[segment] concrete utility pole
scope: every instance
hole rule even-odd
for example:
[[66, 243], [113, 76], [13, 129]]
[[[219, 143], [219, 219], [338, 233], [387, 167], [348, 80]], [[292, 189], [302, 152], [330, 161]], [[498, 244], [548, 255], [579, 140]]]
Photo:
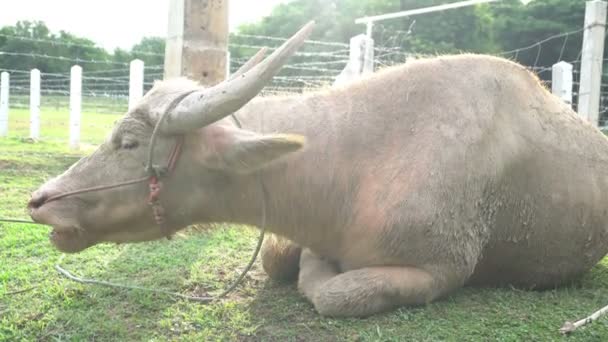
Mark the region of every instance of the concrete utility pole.
[[165, 53], [165, 79], [183, 76], [191, 78], [209, 86], [214, 85], [222, 81], [227, 77], [226, 72], [228, 44], [228, 14], [229, 0], [170, 0], [168, 36]]

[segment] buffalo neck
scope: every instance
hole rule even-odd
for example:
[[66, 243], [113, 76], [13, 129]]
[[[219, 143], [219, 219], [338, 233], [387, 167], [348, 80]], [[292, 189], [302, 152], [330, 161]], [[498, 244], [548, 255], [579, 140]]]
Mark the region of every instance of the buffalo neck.
[[[335, 174], [336, 165], [332, 165], [329, 159], [332, 144], [330, 137], [336, 138], [330, 130], [331, 121], [327, 126], [317, 110], [320, 106], [326, 107], [326, 98], [321, 93], [294, 97], [262, 98], [252, 102], [243, 108], [236, 114], [244, 129], [263, 134], [274, 133], [301, 134], [307, 138], [307, 143], [303, 150], [296, 152], [253, 174], [241, 178], [230, 196], [230, 220], [256, 226], [260, 225], [262, 213], [262, 194], [259, 180], [263, 182], [267, 190], [266, 206], [267, 214], [267, 229], [303, 244], [314, 245], [320, 241], [308, 241], [314, 235], [316, 239], [330, 238], [327, 234], [336, 231], [334, 226], [345, 224], [339, 214], [346, 204], [338, 194], [343, 186], [339, 175]], [[326, 234], [310, 234], [312, 230]]]

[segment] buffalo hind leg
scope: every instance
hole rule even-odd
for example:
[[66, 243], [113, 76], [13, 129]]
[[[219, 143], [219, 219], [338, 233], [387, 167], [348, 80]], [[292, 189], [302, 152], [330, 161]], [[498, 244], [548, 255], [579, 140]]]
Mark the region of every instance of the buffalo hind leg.
[[300, 274], [298, 284], [299, 289], [313, 304], [317, 312], [325, 316], [352, 317], [364, 317], [406, 305], [420, 305], [428, 303], [441, 295], [443, 286], [438, 286], [438, 281], [429, 273], [421, 269], [410, 267], [370, 267], [339, 273], [335, 265], [317, 256], [307, 249], [302, 252], [300, 263]]
[[261, 251], [262, 265], [265, 271], [273, 280], [282, 281], [295, 281], [297, 278], [299, 270], [299, 263], [301, 252], [301, 248], [289, 240], [270, 233], [264, 241]]

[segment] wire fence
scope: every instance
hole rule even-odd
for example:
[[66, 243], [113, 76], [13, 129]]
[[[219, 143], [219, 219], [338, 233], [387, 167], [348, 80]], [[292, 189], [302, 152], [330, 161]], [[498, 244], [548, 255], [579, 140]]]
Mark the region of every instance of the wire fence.
[[[544, 85], [550, 89], [552, 85], [552, 66], [563, 61], [573, 64], [573, 95], [572, 106], [574, 110], [578, 111], [578, 104], [582, 50], [581, 42], [586, 28], [583, 27], [574, 31], [556, 33], [526, 46], [505, 51], [494, 52], [494, 55], [516, 61], [526, 66], [540, 78]], [[383, 24], [375, 24], [376, 37], [375, 58], [374, 63], [377, 68], [389, 67], [407, 62], [409, 60], [435, 57], [434, 55], [415, 53], [407, 51], [403, 48], [407, 39], [412, 35], [412, 29], [416, 21], [412, 21], [409, 31], [403, 31], [387, 29]], [[608, 68], [604, 68], [602, 79], [600, 103], [599, 126], [603, 128], [608, 127]], [[604, 65], [608, 65], [608, 58], [604, 58]]]
[[[49, 60], [59, 60], [83, 67], [82, 89], [83, 103], [83, 111], [90, 111], [98, 113], [117, 113], [124, 112], [128, 106], [129, 90], [129, 64], [115, 61], [77, 58], [32, 52], [28, 53], [22, 52], [0, 51], [0, 56], [8, 56], [29, 58], [38, 63], [43, 63]], [[291, 61], [262, 93], [262, 95], [270, 95], [292, 93], [298, 93], [331, 85], [348, 61], [349, 45], [343, 43], [312, 41], [307, 41], [303, 48], [295, 54]], [[272, 51], [285, 41], [285, 38], [251, 35], [233, 35], [230, 47], [231, 56], [230, 65], [231, 72], [235, 71], [260, 49], [265, 47]], [[68, 108], [70, 89], [70, 73], [67, 69], [64, 73], [41, 73], [41, 106], [58, 110]], [[11, 73], [10, 89], [11, 97], [10, 108], [23, 109], [29, 108], [30, 70], [18, 70], [2, 68], [0, 63], [0, 70]], [[155, 80], [162, 79], [164, 66], [160, 65], [146, 65], [144, 75], [144, 93], [153, 86]], [[86, 48], [95, 48], [89, 45], [59, 42], [47, 40], [17, 37], [4, 34], [0, 36], [26, 40], [45, 45], [65, 45]], [[133, 51], [141, 55], [160, 57], [165, 55], [146, 51]], [[107, 69], [87, 71], [90, 65], [97, 69], [103, 66]]]
[[[107, 114], [121, 114], [127, 110], [129, 98], [129, 63], [62, 56], [35, 52], [28, 53], [7, 51], [0, 51], [0, 56], [26, 57], [42, 63], [49, 60], [57, 60], [83, 66], [82, 91], [82, 109], [84, 113]], [[330, 87], [349, 62], [349, 44], [342, 42], [334, 42], [309, 40], [262, 92], [262, 96], [300, 93]], [[495, 55], [525, 62], [543, 81], [547, 87], [551, 86], [552, 64], [565, 60], [574, 66], [573, 109], [577, 109], [578, 90], [580, 82], [581, 46], [573, 46], [572, 42], [581, 41], [585, 28], [568, 32], [556, 33], [527, 46], [507, 51], [496, 52]], [[374, 65], [377, 70], [405, 63], [409, 60], [430, 57], [423, 54], [413, 53], [404, 49], [405, 43], [412, 34], [412, 29], [402, 31], [387, 28], [380, 24], [375, 27]], [[272, 51], [282, 44], [287, 38], [244, 34], [233, 34], [230, 43], [230, 71], [234, 72], [260, 49], [265, 47]], [[65, 73], [41, 73], [41, 108], [50, 111], [65, 111], [69, 109], [70, 73], [67, 69]], [[30, 70], [3, 69], [0, 63], [0, 70], [11, 73], [10, 90], [10, 103], [11, 109], [29, 110]], [[155, 81], [163, 77], [163, 64], [145, 66], [143, 86], [146, 93], [153, 86]], [[12, 36], [0, 33], [0, 37], [25, 40], [44, 46], [66, 45], [81, 48], [97, 48], [91, 45]], [[602, 88], [600, 118], [600, 126], [608, 125], [608, 80], [604, 76]], [[164, 57], [163, 53], [136, 50], [132, 52], [143, 56]], [[549, 61], [547, 56], [556, 56], [555, 51], [559, 51], [558, 58]], [[68, 124], [57, 121], [58, 126]]]
[[[81, 142], [96, 144], [104, 137], [100, 134], [90, 134], [98, 132], [109, 132], [116, 117], [127, 111], [129, 102], [130, 80], [130, 64], [108, 60], [77, 58], [34, 51], [30, 53], [6, 51], [0, 51], [0, 72], [7, 71], [10, 75], [10, 131], [27, 136], [30, 123], [29, 113], [30, 105], [30, 78], [31, 70], [17, 70], [2, 67], [2, 56], [22, 57], [31, 59], [35, 65], [43, 65], [49, 61], [59, 61], [82, 66], [82, 105]], [[299, 93], [330, 86], [348, 61], [349, 45], [344, 43], [327, 42], [308, 40], [290, 61], [264, 90], [261, 95], [266, 96]], [[41, 113], [41, 139], [63, 141], [68, 140], [71, 77], [69, 66], [66, 71], [57, 73], [41, 72], [40, 101]], [[240, 67], [261, 48], [268, 48], [271, 52], [284, 42], [285, 38], [254, 35], [232, 35], [230, 47], [230, 71], [234, 72]], [[152, 88], [155, 81], [163, 78], [164, 67], [161, 63], [157, 65], [145, 65], [143, 85], [144, 94]], [[87, 44], [65, 43], [48, 40], [8, 36], [13, 39], [23, 39], [47, 47], [62, 45], [87, 49], [96, 48]], [[165, 54], [148, 51], [134, 51], [138, 54], [162, 58]], [[0, 37], [8, 37], [3, 33]]]
[[[83, 72], [82, 83], [83, 111], [101, 113], [121, 113], [127, 109], [129, 96], [129, 68], [124, 68], [97, 72]], [[61, 110], [69, 108], [70, 84], [70, 73], [61, 74], [41, 72], [41, 107], [56, 110]], [[0, 69], [0, 71], [7, 71], [11, 73], [10, 82], [10, 108], [23, 109], [29, 108], [30, 84], [30, 72], [22, 70], [6, 70]], [[153, 85], [155, 80], [162, 78], [162, 66], [150, 66], [145, 68], [144, 91], [148, 91]]]
[[[573, 99], [572, 106], [575, 111], [578, 111], [578, 103], [580, 83], [580, 75], [582, 51], [582, 46], [577, 46], [573, 49], [567, 49], [569, 43], [575, 41], [581, 41], [586, 28], [582, 28], [577, 30], [553, 35], [547, 38], [525, 47], [509, 51], [499, 53], [498, 55], [516, 60], [525, 59], [534, 61], [529, 68], [537, 74], [549, 89], [552, 84], [552, 66], [538, 66], [540, 60], [547, 61], [546, 55], [553, 55], [551, 48], [556, 49], [558, 47], [560, 52], [557, 58], [549, 61], [552, 65], [560, 62], [565, 61], [573, 65]], [[605, 67], [604, 72], [602, 76], [600, 101], [599, 126], [603, 128], [608, 127], [608, 73]], [[608, 58], [603, 58], [603, 64], [608, 66]], [[569, 60], [565, 58], [568, 55], [572, 57]]]
[[[349, 44], [338, 42], [329, 42], [308, 40], [296, 53], [289, 62], [263, 91], [262, 96], [299, 93], [331, 86], [335, 79], [345, 67], [349, 59]], [[233, 35], [230, 42], [231, 60], [231, 72], [235, 71], [240, 67], [254, 54], [262, 48], [267, 47], [271, 53], [284, 42], [286, 38], [252, 35]]]

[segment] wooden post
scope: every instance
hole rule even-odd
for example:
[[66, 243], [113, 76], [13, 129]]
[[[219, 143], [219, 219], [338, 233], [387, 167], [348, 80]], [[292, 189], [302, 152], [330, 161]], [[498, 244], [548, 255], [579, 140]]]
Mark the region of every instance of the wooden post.
[[9, 103], [9, 95], [10, 77], [8, 72], [2, 72], [0, 76], [0, 137], [4, 137], [8, 135], [8, 125]]
[[81, 103], [82, 105], [82, 67], [76, 65], [71, 68], [70, 93], [70, 106], [69, 129], [70, 135], [69, 140], [69, 144], [72, 149], [78, 149], [80, 141]]
[[565, 102], [570, 105], [572, 104], [572, 99], [573, 95], [572, 91], [573, 87], [573, 65], [569, 63], [563, 61], [553, 65], [552, 71], [552, 93], [559, 97]]
[[226, 71], [228, 44], [228, 0], [171, 0], [170, 3], [168, 35], [165, 53], [165, 79], [183, 76], [199, 81], [203, 85], [212, 86], [226, 79]]
[[36, 69], [32, 69], [30, 75], [30, 138], [37, 140], [40, 138], [40, 107], [41, 75], [40, 70]]
[[129, 92], [129, 100], [128, 109], [131, 110], [138, 102], [143, 96], [144, 74], [144, 62], [138, 59], [134, 59], [130, 64], [130, 69]]
[[607, 5], [606, 1], [593, 0], [586, 3], [585, 26], [582, 55], [581, 60], [580, 83], [578, 105], [578, 111], [581, 116], [589, 121], [596, 126], [599, 124], [599, 113], [601, 86], [602, 71], [605, 31], [607, 9]]
[[349, 61], [345, 68], [335, 81], [334, 85], [344, 84], [358, 78], [362, 75], [368, 74], [374, 72], [374, 40], [363, 34], [351, 38], [350, 45]]

